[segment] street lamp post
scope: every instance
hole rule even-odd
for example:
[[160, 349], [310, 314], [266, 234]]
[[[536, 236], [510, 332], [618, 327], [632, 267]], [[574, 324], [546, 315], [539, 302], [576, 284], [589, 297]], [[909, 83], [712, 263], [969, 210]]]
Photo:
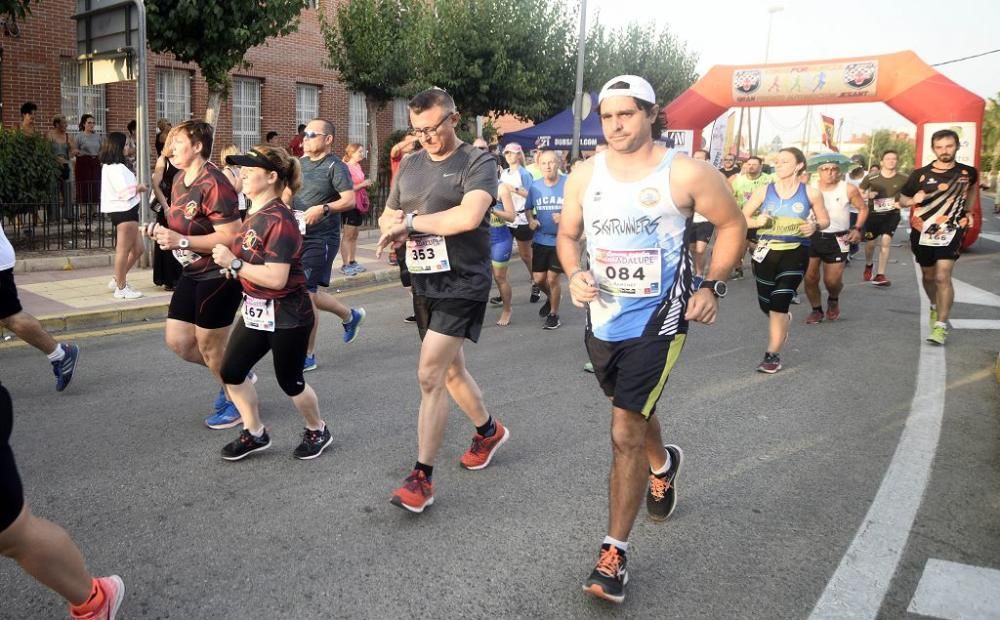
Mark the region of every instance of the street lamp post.
[[[765, 48], [764, 64], [767, 65], [769, 58], [769, 52], [772, 28], [773, 17], [775, 13], [783, 11], [783, 6], [779, 5], [773, 5], [768, 8], [768, 26], [766, 43]], [[759, 137], [761, 126], [761, 121], [763, 108], [758, 106], [758, 118], [756, 130], [756, 135], [753, 144], [752, 152], [755, 156], [759, 148]]]
[[578, 45], [575, 94], [573, 108], [573, 121], [570, 162], [574, 161], [580, 157], [580, 144], [583, 109], [583, 84], [584, 62], [586, 31], [586, 0], [582, 0], [580, 7], [580, 24]]

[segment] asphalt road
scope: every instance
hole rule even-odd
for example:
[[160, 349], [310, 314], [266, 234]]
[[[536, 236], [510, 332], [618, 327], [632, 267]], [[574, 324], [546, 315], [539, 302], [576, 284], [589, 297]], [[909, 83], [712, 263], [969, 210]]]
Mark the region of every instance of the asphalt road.
[[[527, 298], [527, 276], [518, 264], [512, 272], [516, 301], [512, 327], [486, 327], [479, 344], [466, 346], [467, 365], [483, 389], [488, 409], [511, 429], [511, 439], [486, 471], [468, 472], [457, 465], [474, 429], [455, 407], [434, 477], [436, 504], [422, 515], [410, 515], [387, 502], [415, 461], [417, 339], [414, 327], [403, 323], [409, 299], [396, 287], [362, 292], [349, 298], [370, 312], [359, 341], [343, 346], [335, 321], [323, 322], [318, 370], [305, 375], [320, 397], [335, 443], [319, 460], [301, 463], [290, 456], [301, 435], [301, 421], [274, 381], [269, 357], [259, 365], [258, 391], [273, 443], [271, 450], [239, 463], [223, 462], [218, 450], [238, 433], [207, 430], [202, 423], [217, 388], [205, 371], [179, 361], [163, 346], [161, 329], [80, 339], [83, 356], [71, 388], [56, 395], [46, 359], [27, 347], [0, 349], [0, 378], [15, 397], [14, 447], [33, 511], [61, 524], [72, 534], [96, 574], [120, 573], [127, 585], [123, 618], [726, 618], [802, 618], [809, 615], [862, 523], [891, 460], [915, 395], [921, 320], [916, 274], [908, 248], [896, 247], [890, 269], [891, 289], [862, 284], [860, 263], [848, 268], [840, 322], [805, 326], [806, 305], [798, 306], [782, 373], [770, 377], [754, 372], [767, 340], [750, 278], [733, 283], [716, 326], [695, 326], [659, 406], [666, 439], [685, 449], [677, 512], [661, 525], [640, 517], [631, 538], [629, 599], [620, 607], [589, 599], [580, 592], [606, 528], [609, 408], [592, 375], [583, 373], [583, 314], [565, 304], [562, 329], [546, 332]], [[955, 330], [948, 341], [945, 417], [927, 491], [879, 616], [902, 618], [930, 557], [1000, 569], [998, 388], [991, 371], [1000, 343], [997, 330]], [[0, 563], [0, 618], [57, 618], [66, 613], [60, 599], [22, 574], [13, 561]], [[957, 278], [1000, 294], [995, 275], [1000, 243], [984, 238], [957, 264]], [[952, 317], [1000, 319], [1000, 307], [959, 303]], [[986, 229], [1000, 234], [1000, 220], [989, 214]]]

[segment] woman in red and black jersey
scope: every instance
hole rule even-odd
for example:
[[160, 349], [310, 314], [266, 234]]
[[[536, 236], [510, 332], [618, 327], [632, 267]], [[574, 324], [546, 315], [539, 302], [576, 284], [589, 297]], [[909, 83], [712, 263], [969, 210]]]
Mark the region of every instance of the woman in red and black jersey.
[[252, 203], [233, 243], [216, 245], [211, 255], [227, 277], [238, 280], [243, 290], [243, 305], [227, 347], [222, 366], [222, 377], [242, 417], [243, 427], [240, 436], [221, 450], [224, 459], [234, 461], [270, 447], [270, 438], [259, 416], [256, 393], [246, 377], [249, 371], [268, 351], [272, 352], [276, 377], [281, 388], [289, 396], [306, 422], [303, 440], [293, 453], [297, 459], [317, 458], [333, 439], [320, 415], [317, 396], [312, 388], [304, 382], [303, 369], [314, 317], [301, 260], [303, 241], [296, 218], [280, 198], [286, 187], [295, 192], [302, 186], [300, 162], [282, 149], [261, 145], [242, 155], [228, 156], [225, 163], [240, 166], [244, 193]]
[[[168, 309], [165, 336], [168, 346], [184, 360], [205, 365], [221, 380], [220, 370], [230, 327], [241, 300], [242, 291], [238, 283], [222, 276], [219, 267], [212, 261], [212, 250], [218, 244], [230, 245], [241, 227], [237, 195], [232, 185], [215, 164], [207, 160], [212, 152], [213, 128], [203, 121], [184, 121], [170, 132], [170, 162], [179, 169], [172, 186], [170, 204], [166, 214], [167, 226], [152, 226], [150, 233], [161, 249], [171, 251], [183, 268]], [[216, 399], [215, 413], [206, 420], [208, 427], [217, 429], [229, 428], [240, 424], [239, 412], [222, 389]]]

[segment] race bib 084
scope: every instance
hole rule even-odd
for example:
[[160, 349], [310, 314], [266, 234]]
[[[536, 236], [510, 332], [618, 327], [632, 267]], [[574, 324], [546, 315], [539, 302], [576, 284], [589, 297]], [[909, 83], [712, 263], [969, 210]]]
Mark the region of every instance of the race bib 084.
[[594, 254], [594, 261], [591, 267], [600, 291], [619, 297], [655, 297], [661, 294], [661, 277], [662, 269], [660, 248], [620, 250], [597, 249]]
[[200, 256], [187, 249], [177, 249], [172, 251], [174, 257], [184, 268], [199, 260]]
[[406, 259], [407, 267], [411, 273], [420, 274], [440, 273], [450, 271], [450, 266], [445, 238], [439, 235], [425, 235], [427, 236], [412, 237], [407, 240], [407, 254]]

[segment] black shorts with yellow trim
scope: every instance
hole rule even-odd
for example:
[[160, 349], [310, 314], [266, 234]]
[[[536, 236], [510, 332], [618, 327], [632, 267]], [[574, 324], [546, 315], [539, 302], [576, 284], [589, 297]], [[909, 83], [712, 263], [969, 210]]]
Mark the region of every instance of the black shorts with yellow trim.
[[671, 336], [644, 336], [616, 342], [610, 342], [599, 339], [587, 329], [585, 343], [597, 379], [606, 396], [612, 399], [613, 406], [638, 413], [647, 419], [654, 413], [670, 373], [684, 346], [686, 335], [682, 333]]

